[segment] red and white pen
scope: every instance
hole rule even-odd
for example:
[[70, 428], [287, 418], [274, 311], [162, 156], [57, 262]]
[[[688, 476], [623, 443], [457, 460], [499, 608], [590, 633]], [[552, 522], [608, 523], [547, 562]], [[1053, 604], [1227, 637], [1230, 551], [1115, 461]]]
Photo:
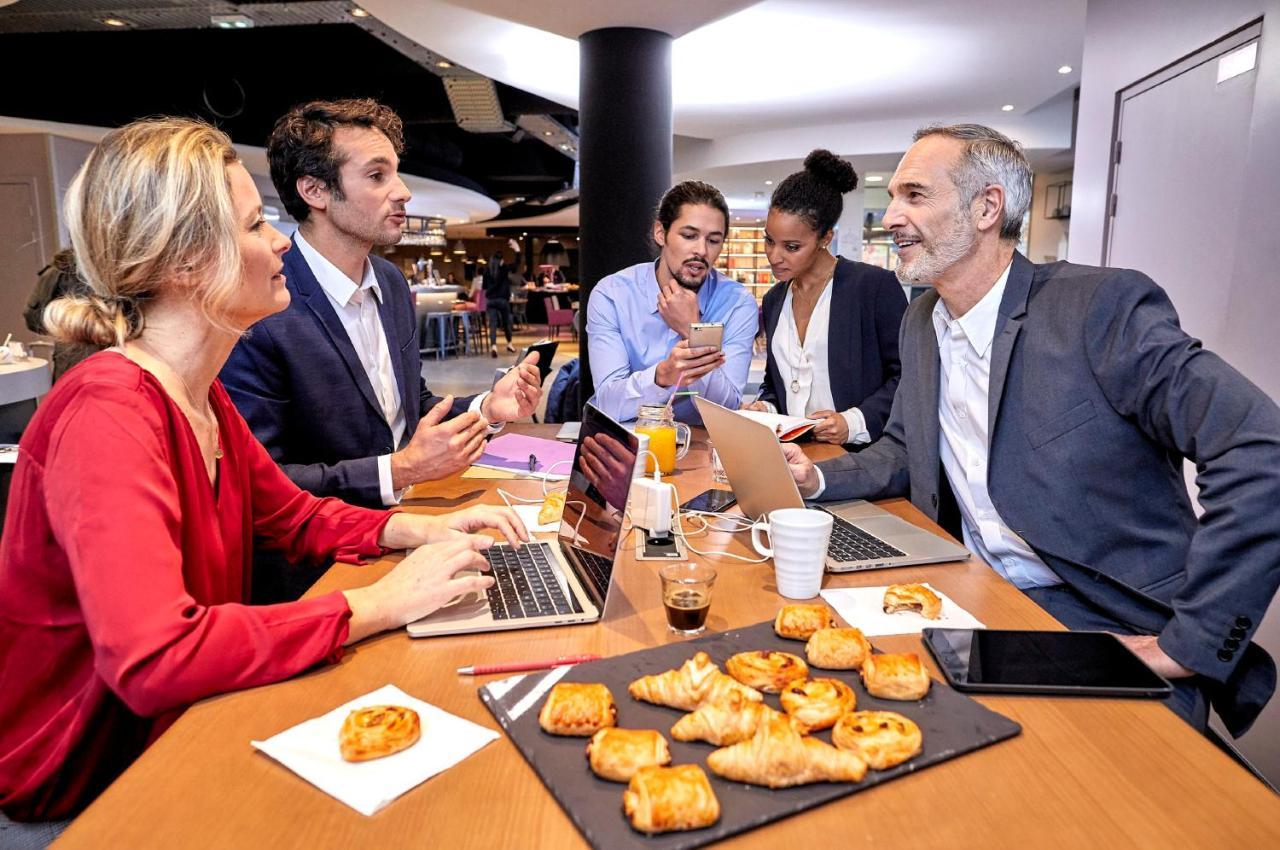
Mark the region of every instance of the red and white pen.
[[598, 660], [601, 656], [592, 654], [580, 654], [582, 655], [562, 656], [553, 660], [541, 661], [512, 662], [488, 665], [476, 665], [457, 668], [457, 673], [461, 675], [482, 675], [540, 670]]

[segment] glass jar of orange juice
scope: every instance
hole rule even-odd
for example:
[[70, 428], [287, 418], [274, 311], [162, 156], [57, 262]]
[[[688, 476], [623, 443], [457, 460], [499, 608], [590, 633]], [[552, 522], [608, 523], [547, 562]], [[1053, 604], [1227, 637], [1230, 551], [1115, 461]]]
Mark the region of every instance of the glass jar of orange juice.
[[[671, 409], [664, 405], [641, 405], [638, 412], [638, 419], [635, 426], [636, 433], [648, 435], [650, 456], [646, 456], [646, 472], [652, 473], [654, 468], [654, 458], [657, 458], [659, 468], [664, 475], [674, 472], [677, 459], [684, 457], [688, 450], [691, 439], [689, 426], [675, 421]], [[684, 429], [683, 445], [678, 446], [678, 431]]]

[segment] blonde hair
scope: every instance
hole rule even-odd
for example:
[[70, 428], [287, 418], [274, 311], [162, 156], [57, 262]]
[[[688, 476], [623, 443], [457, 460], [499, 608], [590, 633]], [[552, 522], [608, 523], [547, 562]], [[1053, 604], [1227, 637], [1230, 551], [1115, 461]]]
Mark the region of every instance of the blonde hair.
[[227, 307], [241, 281], [241, 261], [227, 167], [239, 160], [227, 135], [202, 121], [163, 117], [137, 121], [108, 133], [93, 150], [68, 189], [65, 206], [67, 222], [80, 271], [91, 292], [86, 295], [70, 295], [51, 302], [43, 314], [48, 332], [62, 341], [101, 345], [120, 345], [142, 333], [146, 305], [178, 272], [186, 272], [194, 282], [190, 295], [216, 328], [239, 333], [227, 320]]

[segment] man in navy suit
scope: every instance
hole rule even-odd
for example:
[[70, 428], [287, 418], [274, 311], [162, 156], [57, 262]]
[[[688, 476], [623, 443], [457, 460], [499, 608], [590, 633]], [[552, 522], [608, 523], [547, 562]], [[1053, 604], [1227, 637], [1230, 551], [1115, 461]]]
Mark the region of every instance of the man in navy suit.
[[458, 399], [434, 397], [423, 382], [413, 297], [402, 274], [389, 262], [370, 253], [373, 247], [398, 243], [410, 193], [397, 172], [403, 141], [401, 121], [391, 109], [368, 99], [298, 105], [276, 123], [267, 146], [272, 180], [285, 207], [300, 226], [283, 264], [292, 301], [287, 309], [254, 326], [233, 351], [220, 378], [257, 437], [294, 482], [313, 493], [367, 505], [395, 505], [406, 487], [419, 482], [446, 477], [466, 467], [482, 453], [486, 433], [504, 422], [533, 413], [541, 393], [535, 355], [508, 372], [489, 393]]
[[[967, 546], [1069, 628], [1111, 631], [1176, 687], [1168, 705], [1203, 730], [1207, 697], [1233, 735], [1243, 734], [1276, 688], [1276, 667], [1270, 656], [1250, 640], [1280, 584], [1280, 537], [1275, 506], [1280, 503], [1280, 409], [1253, 384], [1182, 331], [1167, 294], [1140, 272], [1057, 263], [1035, 266], [1015, 251], [1031, 192], [1031, 169], [1017, 144], [986, 126], [959, 125], [921, 129], [889, 184], [891, 202], [884, 219], [899, 249], [899, 279], [934, 286], [909, 306], [901, 331], [902, 378], [883, 437], [864, 451], [813, 465], [794, 446], [783, 446], [802, 494], [814, 499], [882, 498], [905, 495], [934, 521], [957, 520]], [[1182, 477], [1184, 457], [1195, 462], [1203, 515], [1197, 519]]]

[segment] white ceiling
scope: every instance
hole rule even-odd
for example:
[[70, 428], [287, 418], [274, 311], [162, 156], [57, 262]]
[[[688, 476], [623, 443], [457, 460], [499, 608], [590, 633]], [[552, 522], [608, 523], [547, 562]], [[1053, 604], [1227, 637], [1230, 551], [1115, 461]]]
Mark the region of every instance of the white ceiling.
[[[921, 0], [892, 6], [879, 0], [767, 0], [753, 4], [715, 0], [704, 2], [593, 3], [538, 0], [472, 0], [465, 8], [436, 0], [366, 0], [365, 7], [398, 31], [478, 72], [572, 107], [578, 103], [578, 50], [572, 35], [602, 26], [638, 26], [674, 33], [673, 62], [674, 119], [677, 133], [704, 138], [814, 124], [911, 119], [989, 111], [1013, 103], [1016, 113], [1029, 110], [1078, 83], [1086, 0]], [[1062, 64], [1074, 67], [1070, 75], [1056, 73]]]

